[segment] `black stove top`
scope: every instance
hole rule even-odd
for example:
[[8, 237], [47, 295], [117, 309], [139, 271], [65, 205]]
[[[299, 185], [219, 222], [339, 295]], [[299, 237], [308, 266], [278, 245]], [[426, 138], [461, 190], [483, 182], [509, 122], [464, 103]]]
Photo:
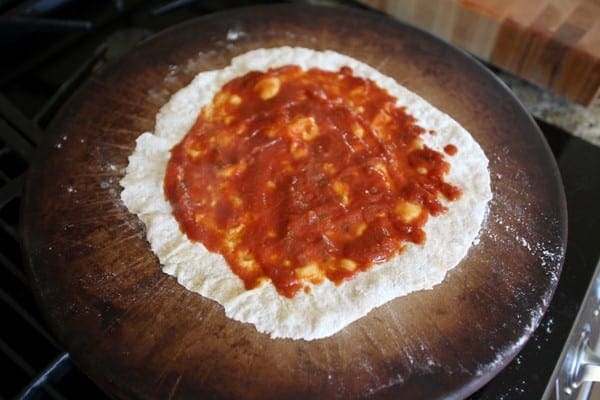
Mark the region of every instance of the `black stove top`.
[[[0, 398], [53, 399], [111, 398], [73, 365], [47, 328], [30, 291], [27, 278], [23, 269], [18, 240], [20, 195], [25, 173], [37, 144], [54, 113], [84, 79], [108, 62], [127, 52], [136, 43], [153, 33], [188, 19], [226, 8], [255, 3], [246, 1], [202, 1], [186, 0], [164, 1], [108, 1], [58, 0], [12, 1], [0, 0], [0, 51], [4, 56], [0, 64], [0, 313], [5, 321], [0, 332], [0, 369], [3, 373], [0, 389]], [[554, 153], [563, 179], [568, 206], [569, 234], [565, 265], [553, 300], [539, 327], [519, 355], [490, 383], [473, 395], [472, 399], [540, 398], [557, 361], [600, 256], [600, 214], [597, 209], [600, 191], [600, 149], [553, 126], [538, 120], [540, 126]]]

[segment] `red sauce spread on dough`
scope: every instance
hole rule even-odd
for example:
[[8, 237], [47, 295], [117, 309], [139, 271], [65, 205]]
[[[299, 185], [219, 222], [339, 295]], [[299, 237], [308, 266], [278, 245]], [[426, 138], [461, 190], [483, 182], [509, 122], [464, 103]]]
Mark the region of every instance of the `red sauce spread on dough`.
[[326, 279], [338, 283], [391, 258], [402, 250], [405, 243], [423, 243], [426, 237], [422, 228], [429, 217], [446, 211], [439, 199], [456, 200], [461, 190], [443, 181], [450, 167], [442, 154], [423, 145], [419, 137], [425, 132], [403, 108], [395, 107], [396, 99], [371, 81], [353, 76], [351, 68], [345, 67], [334, 73], [318, 69], [303, 70], [296, 66], [285, 66], [264, 72], [252, 72], [228, 82], [202, 110], [195, 124], [181, 142], [173, 148], [164, 183], [164, 189], [180, 227], [190, 240], [201, 242], [211, 251], [222, 254], [232, 269], [244, 282], [247, 290], [271, 281], [282, 296], [293, 297], [300, 289], [309, 292], [306, 282], [319, 283]]

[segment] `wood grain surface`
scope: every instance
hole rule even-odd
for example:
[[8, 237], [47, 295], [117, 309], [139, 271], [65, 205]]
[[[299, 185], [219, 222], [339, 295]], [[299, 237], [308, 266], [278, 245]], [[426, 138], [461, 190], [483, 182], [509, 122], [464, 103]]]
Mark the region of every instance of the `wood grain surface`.
[[584, 105], [590, 105], [600, 94], [600, 3], [595, 0], [440, 0], [361, 0], [366, 4], [386, 12], [403, 21], [425, 30], [470, 52], [474, 55], [537, 85], [548, 89]]
[[[22, 240], [32, 285], [50, 326], [78, 366], [114, 395], [127, 399], [191, 398], [238, 399], [463, 398], [496, 375], [517, 353], [540, 321], [556, 286], [565, 250], [566, 220], [564, 196], [557, 167], [538, 128], [504, 86], [472, 59], [436, 39], [379, 14], [341, 8], [284, 5], [249, 8], [207, 16], [168, 30], [148, 40], [89, 79], [65, 105], [53, 122], [29, 173], [22, 210]], [[138, 134], [153, 129], [155, 114], [174, 92], [188, 83], [197, 71], [224, 67], [233, 56], [255, 48], [291, 45], [339, 51], [368, 63], [413, 90], [467, 127], [489, 157], [494, 198], [477, 244], [471, 248], [466, 258], [436, 288], [399, 298], [375, 310], [332, 337], [314, 341], [272, 340], [249, 325], [226, 319], [221, 305], [186, 290], [162, 271], [145, 238], [144, 226], [121, 203], [119, 183]]]

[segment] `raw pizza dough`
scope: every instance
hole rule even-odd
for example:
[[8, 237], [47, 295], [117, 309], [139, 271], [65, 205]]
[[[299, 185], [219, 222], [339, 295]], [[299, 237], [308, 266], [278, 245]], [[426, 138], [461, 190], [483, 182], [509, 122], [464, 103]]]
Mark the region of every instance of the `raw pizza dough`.
[[[234, 58], [229, 66], [224, 69], [199, 73], [189, 85], [178, 92], [158, 112], [154, 133], [148, 132], [139, 135], [124, 178], [120, 181], [123, 188], [121, 198], [131, 212], [136, 214], [146, 225], [147, 237], [165, 272], [173, 276], [186, 288], [218, 302], [224, 307], [226, 315], [233, 319], [254, 324], [260, 332], [268, 333], [272, 338], [315, 339], [330, 336], [375, 308], [395, 298], [418, 290], [429, 289], [443, 281], [446, 273], [460, 262], [478, 235], [491, 195], [487, 158], [469, 133], [454, 120], [396, 82], [373, 68], [350, 57], [331, 51], [321, 52], [303, 48], [282, 47], [255, 50]], [[452, 165], [446, 181], [462, 190], [461, 199], [445, 204], [449, 210], [438, 217], [430, 217], [424, 228], [427, 238], [423, 245], [407, 244], [405, 250], [387, 262], [377, 265], [338, 286], [327, 280], [311, 287], [310, 295], [301, 290], [291, 299], [280, 295], [271, 283], [252, 290], [246, 290], [241, 279], [233, 273], [221, 255], [209, 252], [201, 243], [192, 242], [181, 232], [163, 192], [163, 181], [171, 148], [185, 136], [194, 123], [203, 105], [210, 103], [223, 84], [250, 71], [262, 71], [292, 63], [306, 69], [310, 68], [337, 71], [344, 65], [352, 68], [354, 75], [372, 80], [398, 99], [397, 105], [406, 107], [407, 113], [415, 117], [419, 126], [438, 133], [420, 136], [426, 145], [441, 153], [447, 144], [454, 144], [459, 150], [456, 156], [445, 158]]]

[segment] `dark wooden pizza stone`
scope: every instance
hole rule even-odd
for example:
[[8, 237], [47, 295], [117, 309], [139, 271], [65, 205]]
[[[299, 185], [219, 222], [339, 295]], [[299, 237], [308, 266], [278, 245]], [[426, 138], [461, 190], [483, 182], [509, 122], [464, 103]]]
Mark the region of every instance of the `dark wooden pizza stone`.
[[[509, 91], [473, 59], [424, 33], [374, 13], [336, 8], [287, 5], [250, 8], [207, 16], [176, 27], [146, 41], [116, 63], [109, 65], [83, 85], [55, 118], [29, 174], [23, 205], [22, 237], [33, 288], [50, 325], [75, 362], [96, 381], [120, 398], [287, 399], [313, 398], [334, 399], [365, 398], [383, 399], [462, 398], [484, 385], [515, 356], [540, 321], [556, 286], [565, 250], [566, 228], [565, 200], [556, 164], [538, 128]], [[186, 290], [162, 271], [145, 238], [144, 227], [120, 200], [120, 180], [139, 133], [153, 130], [155, 115], [171, 94], [188, 83], [196, 72], [227, 66], [231, 57], [252, 49], [293, 44], [318, 49], [333, 49], [366, 62], [395, 79], [456, 119], [473, 134], [488, 156], [494, 196], [478, 243], [471, 248], [466, 258], [433, 290], [417, 292], [384, 305], [330, 338], [312, 341], [273, 340], [250, 325], [227, 319], [221, 306]]]

